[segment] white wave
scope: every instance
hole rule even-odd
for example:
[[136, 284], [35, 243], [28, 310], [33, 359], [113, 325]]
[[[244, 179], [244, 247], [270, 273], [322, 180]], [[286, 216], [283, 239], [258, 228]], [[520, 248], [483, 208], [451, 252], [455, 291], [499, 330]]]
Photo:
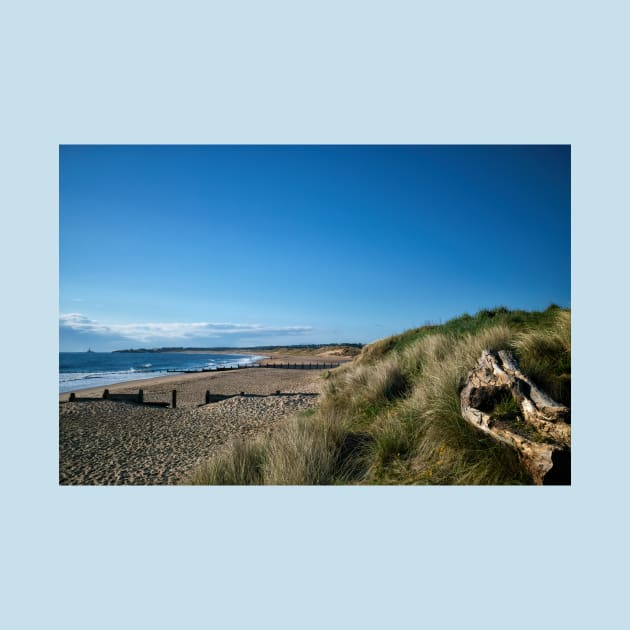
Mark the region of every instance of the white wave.
[[251, 355], [249, 356], [248, 356], [238, 360], [238, 364], [242, 365], [246, 365], [258, 363], [261, 360], [266, 358], [268, 358], [262, 355]]
[[106, 372], [85, 374], [87, 373], [65, 373], [59, 375], [59, 393], [78, 391], [82, 389], [105, 386], [128, 381], [149, 379], [169, 374], [166, 370], [158, 370], [143, 372], [135, 372], [128, 370], [129, 371]]

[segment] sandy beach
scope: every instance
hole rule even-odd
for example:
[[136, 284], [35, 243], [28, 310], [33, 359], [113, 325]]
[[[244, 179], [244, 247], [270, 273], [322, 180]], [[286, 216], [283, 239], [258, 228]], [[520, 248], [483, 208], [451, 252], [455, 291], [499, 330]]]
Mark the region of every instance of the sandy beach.
[[[249, 438], [272, 430], [276, 424], [300, 411], [315, 406], [320, 392], [322, 370], [300, 370], [252, 368], [223, 372], [196, 374], [180, 374], [107, 386], [112, 398], [103, 401], [103, 387], [77, 391], [75, 402], [68, 402], [69, 393], [59, 395], [59, 484], [66, 485], [165, 485], [185, 483], [191, 470], [233, 437]], [[140, 387], [147, 403], [171, 402], [171, 390], [177, 389], [177, 409], [138, 404], [134, 400]], [[205, 405], [205, 390], [210, 391], [216, 401]]]

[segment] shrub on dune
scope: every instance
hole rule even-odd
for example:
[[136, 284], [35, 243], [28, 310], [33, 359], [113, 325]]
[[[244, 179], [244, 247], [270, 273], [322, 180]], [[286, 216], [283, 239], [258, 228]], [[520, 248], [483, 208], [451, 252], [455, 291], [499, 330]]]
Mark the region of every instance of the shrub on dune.
[[511, 349], [517, 353], [523, 371], [565, 405], [570, 391], [570, 312], [556, 307], [540, 312], [510, 311], [501, 307], [461, 317], [440, 326], [425, 326], [366, 346], [355, 361], [333, 371], [326, 381], [319, 406], [313, 415], [294, 418], [280, 426], [270, 435], [249, 445], [233, 445], [205, 466], [205, 476], [194, 477], [205, 483], [325, 484], [341, 483], [506, 484], [531, 483], [515, 452], [478, 432], [463, 419], [460, 408], [460, 392], [470, 370], [476, 365], [483, 350]]

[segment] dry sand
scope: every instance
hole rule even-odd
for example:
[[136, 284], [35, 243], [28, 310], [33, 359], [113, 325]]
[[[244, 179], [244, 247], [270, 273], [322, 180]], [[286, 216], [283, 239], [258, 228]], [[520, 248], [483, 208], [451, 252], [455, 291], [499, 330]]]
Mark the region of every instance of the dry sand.
[[[59, 469], [59, 483], [66, 485], [159, 485], [184, 483], [192, 469], [233, 437], [251, 437], [271, 431], [276, 424], [299, 411], [316, 406], [321, 384], [321, 370], [307, 370], [251, 368], [231, 371], [196, 374], [181, 374], [107, 386], [113, 398], [102, 400], [103, 388], [76, 391], [76, 402], [67, 402], [69, 394], [60, 394]], [[177, 389], [177, 409], [138, 405], [134, 400], [139, 388], [143, 389], [145, 402], [170, 402], [172, 389]], [[205, 390], [224, 400], [205, 405]]]

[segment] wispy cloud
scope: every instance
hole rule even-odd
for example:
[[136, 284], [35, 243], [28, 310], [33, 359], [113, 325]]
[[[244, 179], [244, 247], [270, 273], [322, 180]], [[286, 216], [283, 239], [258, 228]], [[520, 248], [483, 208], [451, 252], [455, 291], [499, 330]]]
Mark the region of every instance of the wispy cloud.
[[244, 336], [301, 334], [312, 330], [311, 326], [292, 326], [278, 327], [255, 324], [246, 324], [215, 322], [172, 323], [168, 322], [155, 323], [107, 324], [93, 320], [79, 313], [60, 314], [59, 321], [60, 328], [80, 332], [106, 336], [115, 336], [142, 342], [147, 342], [161, 340], [188, 340], [198, 338], [215, 338], [230, 335]]

